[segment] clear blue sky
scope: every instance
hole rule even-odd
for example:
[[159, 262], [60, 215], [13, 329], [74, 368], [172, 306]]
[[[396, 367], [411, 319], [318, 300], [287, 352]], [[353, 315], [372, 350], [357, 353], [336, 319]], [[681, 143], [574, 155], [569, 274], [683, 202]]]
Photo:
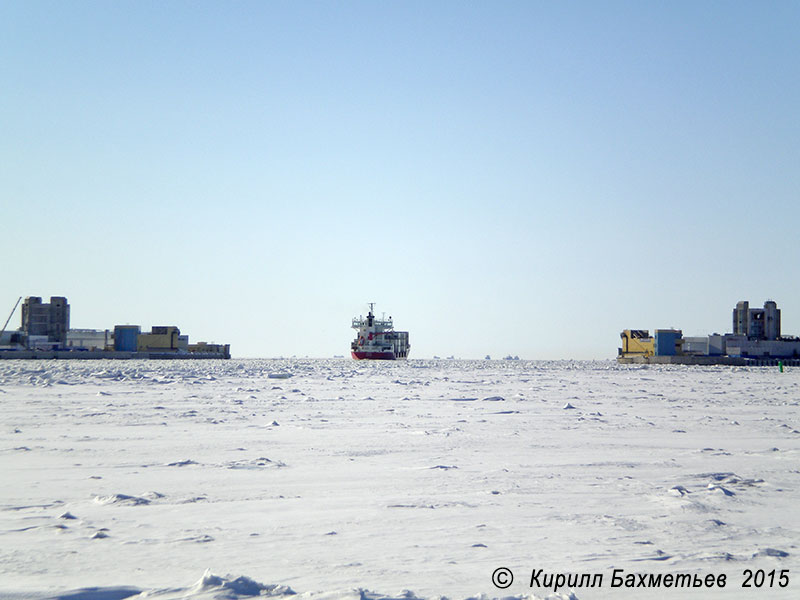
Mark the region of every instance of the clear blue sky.
[[609, 358], [615, 356], [622, 328], [680, 327], [688, 335], [730, 331], [731, 309], [740, 298], [759, 306], [770, 297], [783, 309], [783, 332], [800, 335], [800, 282], [797, 265], [800, 211], [800, 2], [247, 2], [49, 2], [0, 0], [0, 198], [4, 252], [0, 305], [3, 322], [19, 295], [66, 295], [72, 305], [72, 327], [177, 324], [190, 338], [231, 342], [234, 356], [326, 356], [349, 353], [350, 319], [372, 302], [411, 334], [412, 357], [518, 355], [523, 358]]

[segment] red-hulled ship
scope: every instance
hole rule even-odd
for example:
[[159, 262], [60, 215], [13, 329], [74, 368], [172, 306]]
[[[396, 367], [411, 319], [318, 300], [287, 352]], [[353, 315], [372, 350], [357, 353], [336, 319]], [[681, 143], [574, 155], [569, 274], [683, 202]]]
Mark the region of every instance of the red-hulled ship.
[[373, 313], [374, 303], [369, 303], [370, 310], [366, 318], [360, 316], [353, 319], [352, 328], [358, 330], [358, 335], [351, 345], [351, 354], [354, 359], [389, 360], [403, 359], [407, 358], [410, 346], [408, 331], [395, 331], [391, 315], [388, 320], [376, 318]]

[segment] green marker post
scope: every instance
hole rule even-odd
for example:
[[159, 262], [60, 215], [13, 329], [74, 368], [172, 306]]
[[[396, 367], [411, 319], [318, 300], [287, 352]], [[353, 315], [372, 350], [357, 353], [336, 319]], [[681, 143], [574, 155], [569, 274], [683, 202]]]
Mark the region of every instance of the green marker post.
[[778, 362], [779, 370], [782, 374], [784, 371], [784, 364], [782, 360], [779, 360]]

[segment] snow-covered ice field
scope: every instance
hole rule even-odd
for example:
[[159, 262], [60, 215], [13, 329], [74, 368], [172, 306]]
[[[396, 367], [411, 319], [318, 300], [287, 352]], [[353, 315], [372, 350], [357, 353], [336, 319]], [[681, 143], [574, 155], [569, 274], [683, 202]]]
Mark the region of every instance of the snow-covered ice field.
[[[425, 361], [378, 363], [332, 360], [130, 361], [0, 361], [0, 597], [108, 600], [141, 597], [239, 598], [254, 594], [331, 598], [548, 597], [554, 590], [530, 584], [531, 573], [603, 574], [602, 586], [557, 590], [575, 598], [800, 598], [800, 369], [619, 366], [612, 362]], [[629, 574], [727, 574], [727, 587], [695, 590], [611, 588], [613, 569]], [[744, 570], [775, 572], [773, 587], [742, 588]], [[491, 576], [498, 567], [510, 568], [515, 580], [506, 590], [494, 587]], [[782, 569], [791, 582], [779, 588]]]

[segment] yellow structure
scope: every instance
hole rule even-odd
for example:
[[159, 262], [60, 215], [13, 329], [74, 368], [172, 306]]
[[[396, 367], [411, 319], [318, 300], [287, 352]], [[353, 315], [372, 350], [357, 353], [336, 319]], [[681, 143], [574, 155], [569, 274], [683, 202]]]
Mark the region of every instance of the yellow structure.
[[655, 340], [649, 334], [649, 330], [624, 330], [621, 334], [622, 346], [619, 350], [619, 355], [624, 357], [627, 356], [655, 356]]
[[216, 353], [229, 354], [230, 348], [230, 344], [221, 344], [209, 343], [202, 341], [200, 341], [195, 344], [188, 344], [188, 352], [193, 353]]
[[140, 352], [154, 351], [159, 352], [177, 352], [179, 348], [180, 329], [175, 326], [154, 326], [150, 333], [142, 333], [138, 335], [137, 350]]

